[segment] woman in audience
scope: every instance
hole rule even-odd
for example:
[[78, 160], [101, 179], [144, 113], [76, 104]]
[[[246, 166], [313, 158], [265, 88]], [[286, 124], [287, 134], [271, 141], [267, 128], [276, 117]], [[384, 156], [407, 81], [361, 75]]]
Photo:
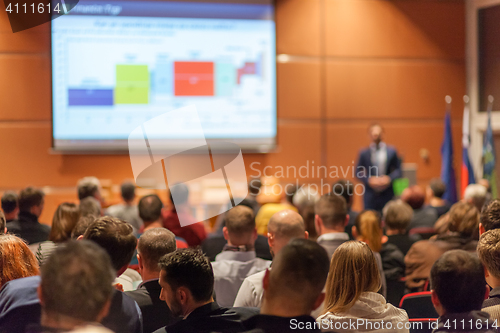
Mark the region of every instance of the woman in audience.
[[342, 244], [334, 253], [332, 257], [328, 279], [326, 283], [326, 293], [324, 306], [325, 310], [324, 314], [318, 317], [317, 321], [323, 331], [348, 332], [366, 332], [375, 331], [379, 333], [390, 332], [409, 333], [408, 325], [409, 320], [406, 312], [386, 302], [385, 298], [378, 293], [381, 283], [376, 260], [373, 252], [366, 243], [358, 241], [349, 241]]
[[39, 268], [38, 263], [34, 255], [23, 240], [16, 236], [8, 234], [0, 235], [0, 288], [9, 281], [20, 278], [38, 275], [39, 273]]
[[71, 234], [80, 217], [79, 207], [73, 203], [68, 203], [66, 202], [59, 205], [55, 212], [53, 217], [51, 230], [49, 236], [49, 240], [41, 243], [40, 244], [36, 253], [36, 257], [41, 267], [44, 260], [49, 256], [59, 243], [65, 242], [71, 238]]
[[386, 281], [396, 281], [404, 277], [405, 266], [404, 265], [404, 256], [400, 250], [394, 244], [388, 243], [388, 237], [383, 234], [383, 230], [381, 226], [381, 220], [377, 212], [369, 210], [360, 213], [356, 219], [352, 232], [355, 239], [367, 243], [370, 248], [375, 254], [377, 260], [381, 265]]

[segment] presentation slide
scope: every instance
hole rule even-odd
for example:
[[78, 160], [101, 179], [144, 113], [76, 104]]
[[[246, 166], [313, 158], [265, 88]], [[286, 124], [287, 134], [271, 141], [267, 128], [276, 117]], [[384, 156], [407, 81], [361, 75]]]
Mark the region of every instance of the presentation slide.
[[[276, 65], [274, 7], [269, 1], [253, 1], [232, 3], [224, 2], [200, 2], [94, 1], [81, 0], [70, 13], [52, 21], [53, 142], [55, 150], [78, 151], [111, 150], [126, 151], [129, 134], [137, 127], [149, 120], [170, 111], [193, 105], [197, 108], [206, 139], [230, 141], [238, 144], [244, 149], [264, 151], [274, 146], [276, 134]], [[189, 121], [185, 121], [156, 139], [174, 140], [189, 139]]]

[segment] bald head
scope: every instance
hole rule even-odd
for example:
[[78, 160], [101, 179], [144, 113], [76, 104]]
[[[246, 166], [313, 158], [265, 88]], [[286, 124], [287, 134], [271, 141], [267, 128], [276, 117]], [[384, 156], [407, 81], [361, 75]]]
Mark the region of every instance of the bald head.
[[271, 253], [273, 256], [279, 252], [290, 240], [297, 238], [308, 238], [308, 234], [305, 229], [305, 224], [301, 215], [291, 210], [284, 210], [274, 214], [271, 218], [268, 225], [268, 240], [270, 247]]

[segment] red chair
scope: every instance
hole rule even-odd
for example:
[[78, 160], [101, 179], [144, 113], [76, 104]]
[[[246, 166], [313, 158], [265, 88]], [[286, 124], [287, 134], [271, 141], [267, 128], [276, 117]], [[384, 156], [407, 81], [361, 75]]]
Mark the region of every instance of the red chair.
[[421, 292], [412, 293], [405, 295], [401, 300], [399, 307], [406, 311], [410, 319], [419, 319], [419, 320], [431, 318], [436, 319], [439, 317], [433, 306], [431, 299], [431, 291], [425, 291]]

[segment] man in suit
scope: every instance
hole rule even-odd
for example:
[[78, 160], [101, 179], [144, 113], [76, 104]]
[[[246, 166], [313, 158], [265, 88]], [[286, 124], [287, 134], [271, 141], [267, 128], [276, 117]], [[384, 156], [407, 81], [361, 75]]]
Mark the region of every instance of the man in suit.
[[315, 206], [315, 226], [318, 236], [317, 243], [324, 247], [330, 258], [331, 258], [335, 250], [344, 242], [349, 240], [349, 235], [344, 231], [349, 219], [346, 202], [343, 197], [333, 193], [328, 193], [321, 196]]
[[369, 147], [360, 152], [356, 169], [356, 177], [365, 184], [364, 205], [364, 209], [372, 209], [381, 212], [386, 203], [394, 197], [394, 193], [392, 185], [393, 181], [402, 176], [401, 165], [401, 161], [394, 147], [386, 145], [383, 141], [383, 127], [377, 123], [370, 126], [368, 131], [372, 142]]
[[320, 332], [310, 312], [319, 307], [324, 298], [322, 291], [328, 275], [330, 260], [325, 250], [315, 242], [304, 239], [294, 239], [279, 252], [274, 260], [272, 270], [267, 270], [263, 280], [264, 292], [262, 307], [260, 314], [249, 319], [244, 322], [245, 328], [254, 332], [293, 332], [297, 331], [306, 332]]
[[41, 190], [30, 187], [23, 189], [20, 193], [18, 202], [19, 204], [19, 210], [18, 219], [11, 222], [7, 223], [7, 231], [25, 240], [28, 244], [39, 243], [48, 239], [50, 231], [50, 227], [46, 225], [39, 223], [38, 219], [43, 210], [44, 204], [44, 194]]
[[176, 250], [176, 243], [175, 234], [162, 227], [147, 230], [141, 236], [138, 242], [138, 252], [137, 257], [139, 265], [139, 270], [143, 280], [136, 290], [124, 293], [136, 301], [140, 308], [143, 316], [143, 329], [144, 333], [150, 333], [160, 328], [171, 324], [176, 321], [166, 303], [160, 300], [160, 296], [161, 288], [159, 284], [159, 278], [160, 270], [158, 264], [161, 257]]
[[257, 314], [257, 310], [241, 308], [230, 309], [221, 307], [213, 300], [214, 284], [214, 277], [211, 264], [201, 251], [193, 249], [180, 249], [161, 257], [159, 264], [161, 269], [159, 282], [161, 287], [160, 299], [165, 301], [174, 316], [184, 319], [172, 325], [159, 329], [154, 333], [171, 333], [182, 332], [189, 333], [216, 332], [237, 332], [243, 329], [241, 321]]

